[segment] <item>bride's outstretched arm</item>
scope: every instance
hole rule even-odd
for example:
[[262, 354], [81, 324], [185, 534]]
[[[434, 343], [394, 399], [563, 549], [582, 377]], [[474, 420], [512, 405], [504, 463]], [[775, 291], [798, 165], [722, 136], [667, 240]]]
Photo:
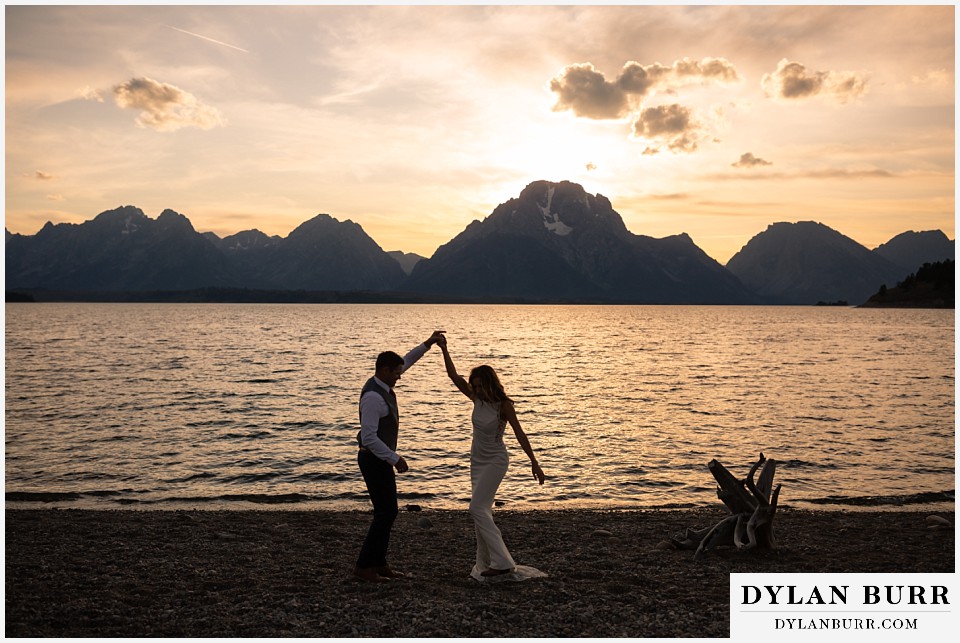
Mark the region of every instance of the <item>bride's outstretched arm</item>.
[[510, 424], [521, 447], [530, 459], [533, 477], [537, 479], [540, 485], [544, 485], [545, 476], [534, 454], [528, 438], [522, 428], [516, 415], [514, 406], [508, 402], [504, 402], [502, 406], [503, 415]]
[[441, 336], [437, 343], [440, 346], [443, 356], [447, 374], [460, 391], [469, 398], [473, 400], [473, 392], [469, 385], [463, 377], [458, 374], [452, 360], [447, 347], [447, 342], [445, 336]]

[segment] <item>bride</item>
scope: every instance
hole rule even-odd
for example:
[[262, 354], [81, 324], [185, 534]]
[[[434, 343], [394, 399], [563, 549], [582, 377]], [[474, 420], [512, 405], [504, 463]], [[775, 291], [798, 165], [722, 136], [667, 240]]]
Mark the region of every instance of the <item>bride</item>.
[[469, 510], [475, 524], [477, 543], [476, 563], [470, 575], [478, 580], [523, 580], [547, 575], [535, 568], [516, 565], [505, 544], [500, 531], [493, 519], [493, 506], [496, 493], [508, 467], [509, 459], [503, 440], [505, 426], [509, 422], [522, 449], [530, 459], [532, 475], [542, 486], [545, 477], [527, 438], [517, 418], [513, 402], [506, 394], [493, 368], [484, 365], [473, 368], [467, 381], [457, 373], [447, 347], [446, 337], [442, 336], [437, 343], [441, 347], [448, 376], [462, 393], [475, 403], [472, 417], [473, 435], [471, 450], [471, 477], [472, 493]]

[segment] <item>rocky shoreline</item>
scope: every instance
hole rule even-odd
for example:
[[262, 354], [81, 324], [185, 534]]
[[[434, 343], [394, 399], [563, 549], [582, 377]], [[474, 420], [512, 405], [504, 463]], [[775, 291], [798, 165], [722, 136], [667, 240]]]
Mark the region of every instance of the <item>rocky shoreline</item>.
[[[784, 509], [777, 513], [778, 550], [769, 553], [716, 550], [696, 562], [692, 552], [668, 548], [665, 541], [685, 528], [711, 526], [725, 515], [722, 510], [607, 511], [603, 510], [497, 511], [495, 516], [516, 561], [546, 571], [550, 577], [518, 583], [478, 583], [469, 577], [475, 545], [472, 523], [466, 511], [402, 511], [395, 526], [389, 562], [413, 577], [380, 585], [354, 581], [350, 572], [371, 516], [360, 511], [197, 511], [5, 510], [6, 637], [619, 637], [729, 637], [729, 573], [954, 572], [955, 533], [952, 527], [932, 529], [925, 512], [809, 511]], [[953, 525], [954, 512], [936, 513]]]

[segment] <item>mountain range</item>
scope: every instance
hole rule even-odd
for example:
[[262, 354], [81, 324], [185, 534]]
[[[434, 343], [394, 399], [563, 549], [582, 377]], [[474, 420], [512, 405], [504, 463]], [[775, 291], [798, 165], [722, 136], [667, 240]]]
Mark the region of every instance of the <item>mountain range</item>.
[[394, 293], [421, 301], [496, 301], [679, 304], [810, 304], [825, 301], [863, 302], [882, 285], [896, 283], [925, 263], [954, 258], [954, 243], [940, 231], [904, 232], [872, 251], [827, 226], [816, 222], [776, 223], [749, 241], [725, 266], [706, 255], [686, 233], [658, 239], [631, 233], [606, 197], [589, 194], [577, 183], [536, 181], [481, 220], [476, 220], [427, 259], [398, 251], [386, 252], [355, 223], [321, 214], [301, 224], [286, 237], [270, 236], [253, 229], [225, 237], [197, 232], [186, 216], [167, 209], [154, 221], [133, 205], [106, 211], [81, 224], [46, 224], [36, 235], [5, 234], [6, 291], [111, 293], [226, 288], [274, 291], [314, 291]]
[[536, 182], [526, 187], [518, 197], [500, 205], [484, 221], [475, 221], [451, 241], [439, 248], [429, 260], [418, 262], [404, 286], [411, 291], [482, 298], [501, 296], [555, 300], [646, 303], [754, 303], [758, 301], [732, 274], [698, 248], [686, 234], [659, 239], [631, 234], [606, 198], [587, 194], [581, 186], [567, 182], [556, 183]]

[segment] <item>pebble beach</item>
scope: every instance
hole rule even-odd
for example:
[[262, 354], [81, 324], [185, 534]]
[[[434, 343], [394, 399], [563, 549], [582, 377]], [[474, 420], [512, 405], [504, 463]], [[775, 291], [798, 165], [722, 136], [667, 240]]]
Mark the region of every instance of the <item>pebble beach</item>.
[[579, 637], [709, 638], [729, 636], [729, 573], [954, 572], [954, 512], [937, 512], [938, 521], [921, 511], [813, 511], [782, 508], [776, 516], [776, 551], [714, 550], [698, 561], [691, 552], [669, 547], [669, 538], [688, 527], [710, 527], [727, 515], [719, 510], [603, 510], [495, 511], [495, 517], [517, 563], [536, 567], [550, 576], [521, 582], [477, 582], [469, 577], [475, 551], [474, 529], [467, 511], [402, 510], [393, 530], [389, 564], [412, 575], [409, 579], [374, 585], [353, 579], [351, 571], [371, 514], [361, 511], [176, 511], [9, 509], [5, 511], [5, 636], [12, 637]]

